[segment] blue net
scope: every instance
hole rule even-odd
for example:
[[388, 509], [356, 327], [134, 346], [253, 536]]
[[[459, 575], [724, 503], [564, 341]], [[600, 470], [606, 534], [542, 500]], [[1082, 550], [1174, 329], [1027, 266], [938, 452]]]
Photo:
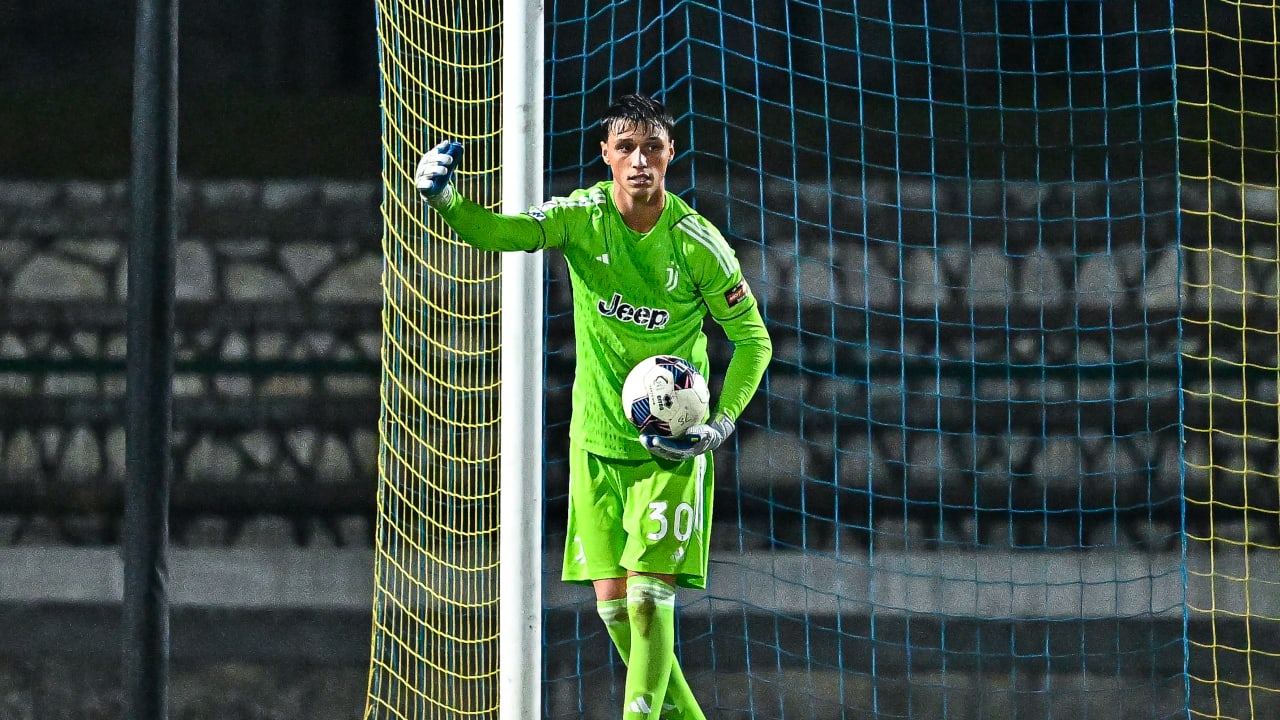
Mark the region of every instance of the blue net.
[[[709, 718], [1167, 717], [1184, 714], [1179, 388], [1178, 194], [1171, 8], [1149, 4], [1066, 2], [856, 3], [617, 2], [576, 1], [547, 4], [549, 194], [606, 179], [594, 121], [612, 97], [635, 90], [660, 97], [678, 119], [670, 186], [726, 233], [762, 308], [776, 347], [774, 360], [732, 443], [718, 454], [713, 558], [708, 592], [680, 595], [678, 656]], [[558, 585], [554, 563], [545, 589], [545, 717], [617, 717], [622, 670], [587, 592]], [[569, 291], [562, 257], [547, 257], [547, 557], [557, 559], [564, 541], [567, 429], [573, 362]], [[713, 398], [729, 352], [722, 334], [711, 324]]]

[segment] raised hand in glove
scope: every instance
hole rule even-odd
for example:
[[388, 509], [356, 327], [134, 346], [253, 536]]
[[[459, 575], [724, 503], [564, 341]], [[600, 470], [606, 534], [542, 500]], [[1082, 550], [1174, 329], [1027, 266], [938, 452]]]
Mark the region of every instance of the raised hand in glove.
[[453, 193], [451, 178], [464, 152], [464, 147], [461, 142], [444, 140], [425, 153], [419, 162], [415, 174], [415, 184], [422, 199], [433, 207], [446, 204]]

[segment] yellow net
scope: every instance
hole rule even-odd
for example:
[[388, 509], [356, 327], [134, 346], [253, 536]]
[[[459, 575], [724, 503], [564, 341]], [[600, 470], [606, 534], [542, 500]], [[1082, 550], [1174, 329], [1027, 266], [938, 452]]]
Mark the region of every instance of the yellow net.
[[1226, 2], [1207, 0], [1200, 13], [1186, 13], [1178, 30], [1178, 100], [1182, 194], [1183, 316], [1188, 668], [1191, 714], [1203, 718], [1262, 718], [1280, 713], [1280, 479], [1277, 473], [1278, 375], [1280, 296], [1280, 231], [1278, 225], [1280, 162], [1280, 111], [1277, 69], [1280, 64], [1276, 2]]
[[[437, 139], [458, 138], [467, 144], [467, 159], [455, 182], [464, 193], [491, 208], [497, 205], [499, 182], [501, 7], [498, 0], [393, 2], [377, 1], [382, 94], [384, 274], [382, 402], [373, 634], [366, 718], [454, 718], [496, 714], [498, 691], [498, 257], [459, 245], [417, 198], [411, 177], [418, 156]], [[1277, 400], [1280, 354], [1280, 28], [1276, 1], [1205, 0], [1199, 9], [1181, 5], [1176, 29], [1182, 268], [1188, 683], [1190, 712], [1199, 718], [1280, 717], [1280, 404]]]
[[413, 179], [416, 161], [427, 147], [444, 138], [466, 143], [466, 160], [453, 181], [470, 199], [494, 207], [499, 189], [500, 0], [466, 2], [378, 0], [377, 9], [382, 98], [383, 184], [383, 320], [379, 475], [373, 629], [366, 718], [453, 718], [492, 715], [498, 706], [498, 521], [499, 257], [461, 245], [418, 199]]

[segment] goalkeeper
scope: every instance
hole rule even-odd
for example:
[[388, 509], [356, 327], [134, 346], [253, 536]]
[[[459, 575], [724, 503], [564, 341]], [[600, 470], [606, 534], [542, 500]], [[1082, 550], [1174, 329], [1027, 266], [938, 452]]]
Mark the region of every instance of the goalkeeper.
[[[675, 587], [705, 588], [712, 520], [713, 452], [734, 432], [735, 422], [757, 389], [773, 350], [769, 335], [733, 252], [719, 231], [664, 186], [667, 169], [675, 154], [673, 120], [661, 103], [641, 95], [620, 97], [600, 118], [602, 157], [613, 178], [548, 201], [519, 215], [499, 215], [462, 196], [450, 182], [464, 148], [457, 142], [442, 141], [422, 157], [414, 177], [419, 192], [465, 243], [489, 251], [530, 251], [557, 247], [565, 256], [571, 280], [577, 356], [569, 437], [569, 511], [563, 581], [594, 586], [599, 614], [627, 667], [623, 719], [704, 720], [704, 716], [674, 656]], [[711, 418], [675, 438], [638, 434], [623, 412], [620, 394], [625, 376], [642, 358], [667, 353], [688, 359], [710, 378], [704, 319], [709, 312], [734, 347]]]

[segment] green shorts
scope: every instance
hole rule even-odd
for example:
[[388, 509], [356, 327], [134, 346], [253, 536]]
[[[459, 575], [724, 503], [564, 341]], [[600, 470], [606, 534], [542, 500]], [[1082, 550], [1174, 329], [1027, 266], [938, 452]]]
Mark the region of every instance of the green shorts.
[[675, 575], [678, 587], [705, 589], [710, 543], [713, 488], [713, 458], [709, 452], [679, 463], [657, 460], [628, 460], [601, 457], [571, 446], [569, 458], [569, 506], [566, 545], [562, 581], [586, 585], [594, 580], [623, 577], [630, 571]]

